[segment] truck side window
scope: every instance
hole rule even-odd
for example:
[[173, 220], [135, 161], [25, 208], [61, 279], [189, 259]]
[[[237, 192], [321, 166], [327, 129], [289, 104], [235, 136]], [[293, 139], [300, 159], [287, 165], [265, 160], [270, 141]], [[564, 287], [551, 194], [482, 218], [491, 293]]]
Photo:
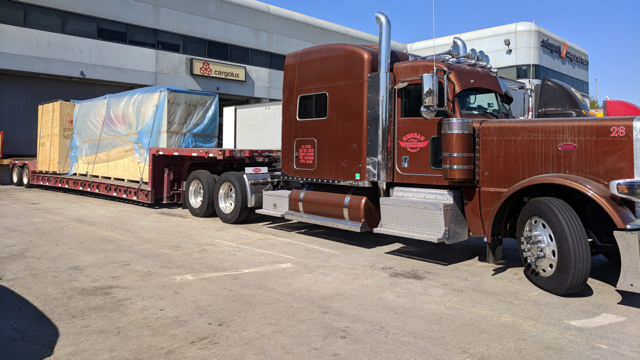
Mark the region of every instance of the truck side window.
[[442, 136], [435, 136], [430, 139], [431, 161], [431, 169], [442, 169]]
[[316, 93], [318, 94], [301, 95], [298, 99], [298, 103], [297, 116], [298, 120], [313, 120], [326, 119], [328, 115], [328, 93]]
[[[414, 117], [421, 118], [422, 116], [420, 109], [422, 105], [422, 84], [412, 84], [402, 88], [400, 98], [401, 96], [401, 118], [412, 118]], [[445, 101], [444, 86], [442, 82], [438, 82], [438, 91], [440, 95], [438, 101], [438, 107], [443, 108], [445, 105]], [[447, 116], [446, 112], [439, 112], [435, 115], [438, 117], [443, 117]]]
[[412, 84], [405, 87], [401, 89], [401, 117], [403, 118], [422, 117], [420, 110], [422, 103], [422, 93], [421, 95], [422, 88], [421, 84]]

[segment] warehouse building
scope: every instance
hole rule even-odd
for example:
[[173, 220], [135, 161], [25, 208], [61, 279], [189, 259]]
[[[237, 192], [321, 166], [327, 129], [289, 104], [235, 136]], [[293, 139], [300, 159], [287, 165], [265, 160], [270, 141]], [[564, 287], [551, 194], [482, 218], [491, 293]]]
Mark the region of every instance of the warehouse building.
[[[332, 43], [377, 45], [377, 36], [252, 0], [0, 0], [0, 94], [0, 130], [5, 132], [4, 152], [8, 156], [35, 156], [38, 118], [37, 104], [54, 99], [82, 100], [150, 85], [170, 86], [219, 93], [221, 107], [233, 105], [281, 100], [284, 62], [286, 54], [310, 46]], [[519, 78], [524, 73], [517, 67], [529, 63], [523, 60], [530, 54], [531, 45], [526, 46], [527, 31], [528, 23], [519, 23], [511, 29], [513, 36], [500, 33], [485, 37], [486, 30], [459, 35], [472, 47], [488, 52], [503, 76]], [[586, 65], [572, 72], [565, 58], [555, 63], [545, 60], [549, 51], [534, 43], [534, 77], [548, 69], [587, 82], [588, 72]], [[392, 42], [392, 48], [417, 54], [429, 54], [433, 40], [408, 44]], [[535, 40], [546, 35], [553, 44], [569, 43], [569, 52], [586, 57], [585, 51], [536, 26]], [[452, 37], [436, 39], [436, 51], [450, 47]], [[504, 46], [505, 38], [511, 38], [512, 46]]]

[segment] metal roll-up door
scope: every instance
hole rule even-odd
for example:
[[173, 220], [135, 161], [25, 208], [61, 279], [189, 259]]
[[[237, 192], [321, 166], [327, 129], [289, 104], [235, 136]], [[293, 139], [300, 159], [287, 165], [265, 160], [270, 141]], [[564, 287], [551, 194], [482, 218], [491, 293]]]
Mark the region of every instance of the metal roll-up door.
[[94, 98], [107, 94], [130, 90], [139, 86], [134, 85], [130, 86], [84, 82], [80, 80], [70, 80], [23, 75], [17, 74], [0, 73], [0, 131], [4, 131], [4, 157], [35, 157], [37, 152], [38, 104], [56, 99], [71, 100], [82, 100]]

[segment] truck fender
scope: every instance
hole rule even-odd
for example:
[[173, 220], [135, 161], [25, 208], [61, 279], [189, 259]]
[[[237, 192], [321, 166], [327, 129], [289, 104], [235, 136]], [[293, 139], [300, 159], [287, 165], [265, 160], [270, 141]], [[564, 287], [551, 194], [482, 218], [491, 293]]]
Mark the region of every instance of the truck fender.
[[270, 174], [266, 173], [262, 173], [252, 174], [244, 173], [243, 178], [245, 183], [247, 195], [247, 206], [250, 208], [262, 208], [263, 203], [263, 199], [262, 195], [263, 191], [267, 190], [271, 190], [271, 181]]
[[531, 186], [548, 184], [551, 185], [559, 185], [574, 189], [582, 193], [597, 203], [610, 217], [618, 229], [625, 229], [626, 225], [636, 220], [634, 215], [620, 199], [620, 198], [611, 194], [609, 189], [600, 184], [593, 181], [576, 175], [560, 174], [546, 174], [529, 178], [518, 183], [512, 187], [504, 194], [500, 198], [492, 210], [487, 226], [487, 242], [491, 242], [493, 236], [502, 237], [502, 229], [499, 229], [497, 234], [494, 234], [493, 226], [500, 226], [506, 217], [506, 211], [511, 204], [517, 199], [517, 193]]

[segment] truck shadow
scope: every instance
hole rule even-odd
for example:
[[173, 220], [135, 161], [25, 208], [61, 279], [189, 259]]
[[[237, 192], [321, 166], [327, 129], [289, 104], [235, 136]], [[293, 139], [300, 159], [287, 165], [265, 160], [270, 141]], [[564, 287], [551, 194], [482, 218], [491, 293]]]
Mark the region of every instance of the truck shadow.
[[0, 285], [0, 349], [1, 353], [0, 358], [29, 360], [42, 359], [52, 356], [59, 336], [59, 332], [55, 324], [41, 311], [37, 307], [15, 292], [8, 288]]
[[[253, 222], [273, 229], [342, 243], [366, 249], [370, 249], [397, 244], [401, 246], [385, 254], [447, 266], [475, 259], [480, 262], [486, 262], [486, 244], [482, 237], [472, 238], [463, 242], [448, 245], [443, 243], [439, 244], [378, 234], [366, 233], [356, 233], [314, 225], [263, 216], [257, 216]], [[494, 264], [487, 264], [492, 267], [493, 276], [499, 276], [511, 269], [523, 269], [518, 249], [516, 239], [504, 239], [502, 259]], [[608, 261], [600, 255], [592, 259], [590, 278], [603, 282], [615, 288], [620, 272], [619, 266]], [[640, 307], [640, 294], [630, 293], [620, 291], [623, 298], [619, 305]], [[577, 298], [593, 296], [594, 292], [588, 284], [584, 289], [576, 293], [564, 296]]]

